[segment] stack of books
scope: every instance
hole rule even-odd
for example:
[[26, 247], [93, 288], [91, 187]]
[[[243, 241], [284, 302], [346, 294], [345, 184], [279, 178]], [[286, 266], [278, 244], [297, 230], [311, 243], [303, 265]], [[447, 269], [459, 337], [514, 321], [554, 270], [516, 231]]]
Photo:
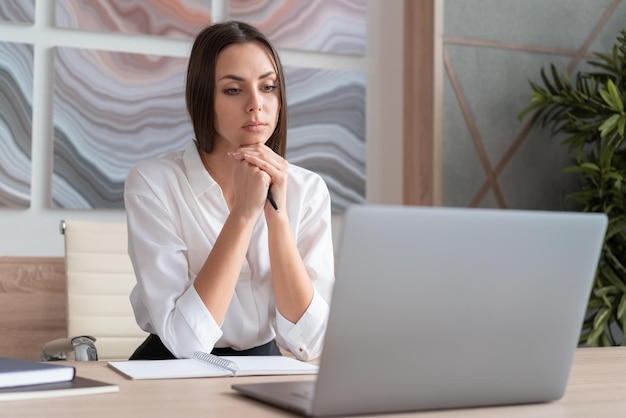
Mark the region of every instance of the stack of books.
[[75, 370], [73, 366], [65, 364], [38, 362], [2, 357], [0, 357], [0, 401], [56, 397], [118, 392], [120, 388], [116, 385], [76, 376]]

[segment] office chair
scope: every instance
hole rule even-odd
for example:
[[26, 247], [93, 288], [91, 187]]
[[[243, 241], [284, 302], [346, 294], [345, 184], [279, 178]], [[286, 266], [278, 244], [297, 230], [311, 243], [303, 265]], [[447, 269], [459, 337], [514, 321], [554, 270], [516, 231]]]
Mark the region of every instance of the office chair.
[[74, 220], [63, 220], [60, 226], [65, 241], [65, 263], [67, 286], [67, 337], [56, 339], [45, 344], [42, 356], [42, 361], [66, 359], [68, 353], [73, 352], [76, 361], [127, 359], [148, 335], [137, 326], [129, 299], [130, 292], [135, 283], [135, 278], [131, 262], [127, 253], [127, 231], [125, 222], [109, 222]]

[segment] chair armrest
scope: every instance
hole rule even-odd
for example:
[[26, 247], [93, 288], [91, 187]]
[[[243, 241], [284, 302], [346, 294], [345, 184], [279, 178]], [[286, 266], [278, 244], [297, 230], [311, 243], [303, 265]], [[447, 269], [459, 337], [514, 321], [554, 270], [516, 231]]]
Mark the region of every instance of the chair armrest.
[[67, 352], [74, 352], [74, 359], [77, 361], [97, 361], [98, 359], [97, 350], [95, 344], [96, 338], [89, 336], [77, 336], [75, 337], [61, 338], [50, 341], [44, 345], [41, 361], [46, 361], [67, 360]]

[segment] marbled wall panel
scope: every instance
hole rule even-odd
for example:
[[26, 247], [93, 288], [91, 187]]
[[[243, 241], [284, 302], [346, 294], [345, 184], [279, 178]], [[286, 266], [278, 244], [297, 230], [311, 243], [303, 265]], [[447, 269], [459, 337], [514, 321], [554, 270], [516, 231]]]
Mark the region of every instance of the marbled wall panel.
[[52, 192], [53, 206], [58, 208], [79, 209], [100, 208], [123, 209], [123, 183], [129, 168], [137, 161], [184, 147], [193, 135], [186, 111], [184, 97], [184, 81], [187, 59], [69, 48], [57, 48], [54, 62], [55, 76], [53, 106], [54, 140]]
[[348, 54], [366, 54], [366, 0], [230, 0], [230, 18], [248, 22], [261, 30], [272, 39], [279, 48], [285, 48]]
[[0, 21], [6, 21], [11, 22], [32, 24], [34, 23], [35, 5], [35, 0], [2, 0], [0, 3]]
[[[54, 141], [53, 206], [67, 209], [123, 208], [123, 183], [129, 168], [138, 161], [172, 150], [184, 148], [193, 135], [184, 104], [184, 74], [187, 60], [58, 47], [55, 58], [54, 117]], [[348, 204], [364, 202], [365, 187], [365, 75], [357, 72], [287, 68], [289, 119], [288, 159], [293, 163], [317, 172], [325, 178], [331, 191], [334, 213], [341, 212]]]
[[33, 47], [29, 45], [4, 42], [0, 42], [0, 156], [0, 207], [11, 208], [27, 208], [30, 203], [32, 109], [33, 69]]
[[365, 202], [365, 74], [357, 72], [333, 70], [321, 70], [287, 67], [285, 73], [287, 87], [289, 127], [287, 150], [287, 157], [290, 162], [319, 173], [325, 180], [331, 192], [333, 213], [341, 213], [349, 204]]
[[55, 20], [56, 26], [95, 31], [116, 32], [155, 35], [191, 39], [203, 27], [211, 23], [211, 0], [65, 0], [56, 0]]

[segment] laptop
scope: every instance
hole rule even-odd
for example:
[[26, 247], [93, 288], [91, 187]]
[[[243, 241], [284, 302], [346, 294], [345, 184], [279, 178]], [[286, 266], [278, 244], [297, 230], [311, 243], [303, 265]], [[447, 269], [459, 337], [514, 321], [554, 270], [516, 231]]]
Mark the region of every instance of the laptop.
[[234, 383], [233, 389], [242, 394], [306, 416], [321, 416], [381, 413], [533, 403], [557, 400], [563, 396], [581, 329], [607, 225], [605, 214], [483, 209], [363, 205], [350, 207], [344, 215], [335, 286], [319, 371], [316, 379], [300, 382]]

